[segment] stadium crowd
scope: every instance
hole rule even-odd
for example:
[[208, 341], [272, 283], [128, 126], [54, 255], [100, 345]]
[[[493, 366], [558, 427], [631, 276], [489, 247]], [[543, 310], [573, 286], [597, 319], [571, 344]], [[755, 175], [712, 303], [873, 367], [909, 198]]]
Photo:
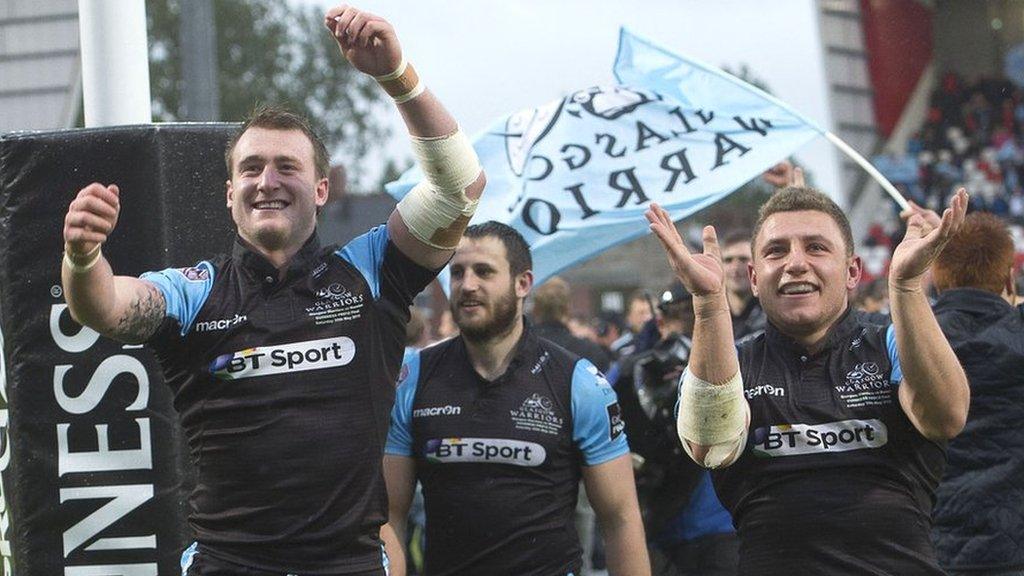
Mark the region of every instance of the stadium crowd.
[[[903, 153], [874, 157], [874, 164], [910, 200], [923, 207], [938, 211], [957, 187], [963, 186], [971, 191], [970, 210], [993, 213], [1006, 222], [1015, 244], [1015, 267], [1018, 271], [1024, 259], [1024, 90], [1003, 77], [966, 80], [955, 73], [946, 73], [932, 94], [924, 124], [908, 141]], [[870, 225], [861, 240], [861, 253], [865, 266], [865, 291], [878, 293], [878, 288], [871, 288], [871, 280], [885, 276], [892, 251], [903, 233], [894, 212]]]

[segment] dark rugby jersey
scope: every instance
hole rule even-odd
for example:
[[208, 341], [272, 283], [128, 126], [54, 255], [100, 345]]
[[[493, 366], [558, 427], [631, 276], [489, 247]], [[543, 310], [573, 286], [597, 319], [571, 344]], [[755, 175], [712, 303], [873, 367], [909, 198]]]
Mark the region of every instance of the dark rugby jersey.
[[435, 275], [406, 258], [389, 240], [386, 226], [380, 226], [342, 247], [321, 248], [314, 234], [293, 258], [282, 281], [272, 264], [237, 241], [232, 254], [185, 269], [171, 269], [142, 275], [161, 289], [167, 302], [167, 319], [150, 342], [172, 388], [198, 482], [191, 496], [190, 524], [204, 554], [247, 566], [284, 573], [333, 574], [364, 571], [383, 566], [378, 527], [386, 521], [386, 495], [380, 467], [411, 300]]
[[425, 571], [430, 576], [458, 575], [517, 576], [552, 576], [579, 573], [581, 553], [573, 518], [582, 466], [594, 466], [629, 453], [615, 393], [592, 363], [536, 336], [527, 328], [504, 375], [490, 383], [474, 371], [462, 339], [457, 337], [413, 354], [403, 367], [386, 453], [415, 458], [417, 478], [422, 482], [427, 521]]
[[857, 314], [848, 312], [827, 337], [827, 345], [818, 353], [811, 356], [769, 324], [765, 333], [739, 345], [739, 358], [751, 419], [746, 449], [733, 465], [713, 472], [716, 491], [731, 513], [741, 538], [740, 574], [762, 576], [800, 574], [913, 576], [941, 574], [929, 539], [930, 517], [935, 491], [945, 462], [944, 446], [922, 437], [900, 407], [897, 390], [902, 378], [893, 329], [864, 322]]

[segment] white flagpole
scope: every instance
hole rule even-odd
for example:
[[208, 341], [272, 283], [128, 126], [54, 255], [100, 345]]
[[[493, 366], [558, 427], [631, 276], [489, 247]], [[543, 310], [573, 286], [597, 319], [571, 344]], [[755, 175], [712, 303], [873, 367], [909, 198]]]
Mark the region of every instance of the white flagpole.
[[79, 0], [79, 20], [81, 48], [83, 93], [85, 122], [88, 127], [146, 123], [151, 123], [151, 112], [145, 4], [143, 0]]
[[824, 134], [826, 138], [834, 144], [871, 175], [903, 210], [909, 210], [910, 206], [905, 197], [869, 162], [855, 150], [837, 136], [831, 132], [827, 131]]

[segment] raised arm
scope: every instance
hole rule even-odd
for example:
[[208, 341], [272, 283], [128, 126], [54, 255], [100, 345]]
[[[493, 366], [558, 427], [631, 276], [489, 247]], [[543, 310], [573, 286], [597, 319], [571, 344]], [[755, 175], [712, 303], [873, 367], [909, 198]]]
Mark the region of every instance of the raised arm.
[[151, 283], [132, 277], [114, 275], [108, 262], [102, 254], [101, 247], [116, 225], [119, 213], [119, 188], [115, 185], [106, 186], [94, 182], [80, 191], [69, 207], [64, 226], [65, 253], [62, 264], [62, 280], [64, 292], [72, 318], [106, 336], [122, 342], [134, 343], [143, 342], [153, 334], [164, 319], [166, 306], [162, 293]]
[[703, 229], [703, 254], [691, 254], [680, 237], [668, 213], [658, 205], [652, 204], [646, 215], [651, 229], [657, 236], [677, 277], [693, 295], [695, 321], [691, 354], [681, 387], [677, 429], [684, 447], [697, 464], [708, 467], [721, 467], [732, 463], [739, 454], [745, 442], [750, 410], [743, 396], [737, 355], [734, 344], [730, 311], [726, 294], [720, 251], [714, 227], [708, 226]]
[[966, 190], [960, 189], [951, 199], [937, 226], [922, 214], [910, 214], [904, 239], [896, 248], [890, 265], [889, 280], [890, 308], [899, 360], [903, 378], [899, 388], [899, 399], [904, 412], [922, 435], [933, 440], [945, 440], [956, 436], [965, 424], [970, 401], [970, 391], [965, 373], [938, 324], [922, 285], [922, 278], [938, 255], [963, 224], [968, 200]]
[[448, 261], [471, 218], [484, 188], [485, 178], [474, 150], [454, 119], [431, 92], [425, 88], [412, 66], [405, 58], [393, 26], [381, 17], [345, 5], [327, 11], [325, 22], [346, 59], [357, 69], [374, 77], [395, 101], [410, 134], [414, 152], [426, 178], [403, 199], [388, 220], [389, 233], [396, 246], [412, 260], [428, 268], [438, 268]]

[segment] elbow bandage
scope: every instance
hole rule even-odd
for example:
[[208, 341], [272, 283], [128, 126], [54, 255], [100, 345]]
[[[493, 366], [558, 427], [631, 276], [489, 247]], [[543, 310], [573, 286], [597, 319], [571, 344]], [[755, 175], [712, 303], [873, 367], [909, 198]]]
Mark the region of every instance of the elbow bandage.
[[695, 460], [690, 443], [710, 448], [702, 461], [697, 463], [709, 468], [715, 468], [730, 464], [746, 442], [749, 422], [749, 405], [744, 398], [742, 380], [739, 372], [725, 384], [717, 385], [702, 380], [694, 376], [687, 369], [684, 373], [680, 396], [680, 405], [677, 420], [677, 432], [688, 455]]
[[460, 129], [453, 134], [437, 138], [412, 138], [414, 152], [425, 175], [425, 180], [416, 185], [399, 203], [397, 208], [404, 222], [414, 236], [424, 243], [439, 249], [455, 249], [466, 226], [474, 214], [479, 200], [469, 200], [464, 189], [477, 180], [482, 170], [477, 156], [467, 137]]

